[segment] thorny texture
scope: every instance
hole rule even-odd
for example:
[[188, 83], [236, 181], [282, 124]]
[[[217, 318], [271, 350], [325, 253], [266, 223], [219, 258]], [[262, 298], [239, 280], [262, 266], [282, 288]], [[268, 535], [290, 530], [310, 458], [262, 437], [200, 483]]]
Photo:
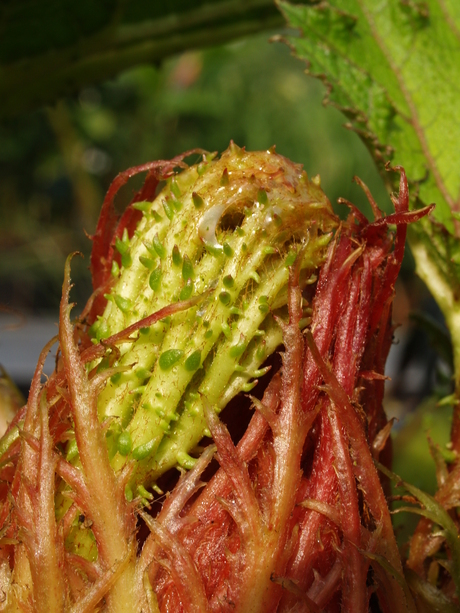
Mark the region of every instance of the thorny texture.
[[[211, 156], [171, 177], [171, 163], [183, 164], [180, 157], [160, 170], [167, 184], [153, 201], [138, 200], [150, 197], [158, 180], [158, 167], [115, 228], [115, 239], [107, 240], [105, 228], [114, 194], [129, 172], [116, 179], [108, 193], [94, 241], [92, 268], [97, 296], [87, 316], [93, 341], [104, 341], [94, 346], [107, 350], [116, 343], [117, 352], [105, 355], [121, 370], [111, 377], [98, 399], [99, 419], [111, 419], [107, 435], [112, 467], [120, 469], [132, 456], [137, 462], [128, 486], [135, 491], [138, 482], [152, 486], [167, 469], [178, 464], [188, 469], [194, 462], [190, 453], [207, 431], [201, 397], [222, 409], [239, 391], [249, 391], [268, 370], [261, 365], [281, 342], [282, 334], [274, 318], [287, 312], [288, 266], [295, 259], [297, 246], [308, 238], [301, 265], [300, 282], [303, 288], [314, 283], [337, 221], [316, 180], [309, 180], [304, 170], [274, 152], [246, 152], [233, 144], [218, 158]], [[172, 304], [182, 312], [151, 322], [149, 316]], [[307, 304], [301, 323], [305, 326], [309, 316]], [[134, 228], [130, 224], [141, 213]]]
[[[417, 578], [407, 583], [393, 531], [385, 491], [389, 483], [380, 479], [375, 462], [390, 465], [389, 425], [383, 412], [384, 368], [392, 337], [391, 303], [404, 249], [407, 224], [430, 212], [429, 208], [409, 213], [407, 183], [402, 167], [399, 197], [394, 197], [395, 213], [384, 219], [368, 193], [376, 219], [369, 223], [351, 204], [348, 220], [340, 225], [328, 247], [316, 283], [307, 287], [301, 281], [308, 238], [299, 242], [296, 257], [289, 269], [287, 292], [288, 311], [274, 314], [284, 345], [281, 368], [273, 374], [261, 399], [252, 396], [253, 414], [242, 437], [234, 441], [231, 417], [226, 425], [204, 394], [201, 400], [212, 443], [200, 451], [169, 494], [146, 507], [150, 493], [129, 501], [125, 491], [136, 467], [129, 457], [120, 469], [113, 466], [105, 440], [110, 421], [98, 417], [98, 396], [117, 368], [113, 358], [104, 371], [93, 365], [118, 343], [131, 338], [142, 327], [196, 307], [196, 299], [178, 301], [92, 345], [81, 324], [72, 326], [69, 319], [70, 259], [66, 266], [59, 332], [60, 356], [55, 374], [42, 385], [41, 371], [49, 346], [42, 352], [26, 407], [20, 411], [2, 441], [0, 575], [3, 610], [49, 612], [134, 611], [172, 613], [238, 612], [242, 613], [397, 612], [440, 610], [453, 611], [458, 605], [449, 575], [449, 549], [441, 531], [436, 538], [436, 551], [446, 556], [437, 586], [426, 582], [426, 561], [430, 558], [428, 529], [418, 531], [418, 544], [411, 549], [410, 566]], [[118, 225], [107, 204], [114, 194], [108, 194], [96, 235], [92, 261], [96, 292], [83, 315], [93, 322], [106, 306], [101, 297], [108, 292], [116, 237], [139, 220], [131, 207]], [[153, 199], [157, 180], [185, 163], [180, 159], [143, 168], [152, 171], [138, 200]], [[66, 442], [76, 437], [78, 461], [66, 460]], [[94, 540], [70, 538], [75, 525]], [[311, 309], [311, 317], [305, 325], [305, 301]]]

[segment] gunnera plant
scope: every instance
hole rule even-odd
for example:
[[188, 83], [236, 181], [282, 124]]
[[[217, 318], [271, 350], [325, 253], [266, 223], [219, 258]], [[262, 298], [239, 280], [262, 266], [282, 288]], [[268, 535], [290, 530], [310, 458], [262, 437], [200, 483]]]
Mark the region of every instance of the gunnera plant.
[[[128, 170], [117, 177], [107, 193], [93, 242], [91, 264], [94, 292], [77, 321], [70, 321], [71, 256], [65, 267], [58, 336], [43, 349], [25, 406], [19, 411], [0, 443], [1, 463], [0, 609], [9, 611], [60, 612], [236, 612], [245, 613], [415, 611], [416, 604], [404, 576], [385, 494], [389, 482], [380, 480], [376, 462], [390, 466], [389, 424], [382, 408], [385, 361], [392, 339], [391, 304], [404, 250], [406, 227], [430, 210], [409, 212], [407, 184], [403, 169], [394, 213], [384, 218], [364, 185], [376, 219], [371, 223], [349, 202], [349, 218], [340, 223], [315, 177], [310, 180], [303, 169], [272, 150], [251, 153], [232, 144], [220, 157], [200, 150]], [[140, 171], [148, 173], [143, 187], [119, 218], [112, 203], [120, 187]], [[57, 340], [56, 370], [48, 380], [41, 380], [44, 358]]]

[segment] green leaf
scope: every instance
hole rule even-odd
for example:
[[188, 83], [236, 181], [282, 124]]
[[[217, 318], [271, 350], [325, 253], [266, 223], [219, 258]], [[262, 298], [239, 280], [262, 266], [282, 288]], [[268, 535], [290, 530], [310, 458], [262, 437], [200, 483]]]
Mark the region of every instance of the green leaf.
[[0, 16], [0, 116], [10, 116], [75, 92], [81, 87], [113, 77], [121, 71], [139, 64], [157, 63], [166, 57], [189, 49], [218, 44], [282, 24], [282, 19], [272, 0], [186, 0], [155, 1], [133, 0], [126, 2], [119, 0], [83, 1], [59, 0], [15, 0], [1, 4]]
[[316, 76], [323, 75], [330, 87], [329, 100], [340, 107], [349, 118], [352, 126], [362, 134], [380, 165], [389, 158], [403, 165], [412, 181], [421, 181], [419, 196], [426, 203], [437, 201], [436, 219], [453, 229], [450, 207], [459, 196], [460, 181], [456, 161], [460, 152], [460, 118], [457, 93], [452, 85], [460, 80], [460, 39], [445, 17], [438, 1], [404, 3], [394, 0], [376, 3], [372, 0], [333, 1], [313, 6], [293, 6], [284, 2], [280, 5], [291, 25], [302, 30], [303, 37], [289, 39], [297, 55], [310, 63], [309, 72]]
[[327, 87], [326, 101], [340, 108], [349, 120], [347, 127], [354, 129], [366, 143], [385, 179], [392, 189], [397, 189], [396, 176], [384, 171], [385, 161], [404, 166], [411, 185], [412, 205], [437, 203], [431, 220], [425, 219], [410, 228], [409, 237], [418, 272], [433, 293], [444, 313], [453, 337], [457, 384], [460, 385], [460, 245], [457, 239], [455, 212], [460, 209], [460, 174], [457, 169], [460, 156], [460, 108], [457, 89], [460, 82], [460, 11], [458, 2], [451, 0], [402, 1], [396, 0], [331, 0], [311, 5], [294, 5], [280, 0], [279, 5], [290, 26], [300, 30], [301, 37], [289, 37], [288, 42], [297, 56], [308, 63], [307, 72], [323, 80]]
[[456, 586], [457, 592], [460, 592], [460, 535], [456, 525], [449, 514], [435, 498], [416, 487], [404, 481], [397, 475], [389, 470], [381, 464], [377, 463], [377, 468], [390, 479], [395, 482], [397, 487], [402, 487], [415, 497], [422, 507], [402, 507], [398, 511], [407, 511], [421, 515], [425, 517], [441, 527], [447, 544], [450, 550], [452, 563], [452, 577]]

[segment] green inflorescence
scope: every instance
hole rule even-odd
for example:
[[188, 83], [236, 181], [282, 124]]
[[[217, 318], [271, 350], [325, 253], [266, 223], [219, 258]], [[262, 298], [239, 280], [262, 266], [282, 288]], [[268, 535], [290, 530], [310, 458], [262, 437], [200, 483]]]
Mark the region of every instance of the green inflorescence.
[[126, 231], [115, 245], [122, 263], [113, 274], [116, 280], [107, 299], [105, 312], [90, 329], [95, 344], [171, 304], [200, 296], [196, 304], [162, 319], [119, 345], [115, 362], [109, 365], [120, 369], [107, 381], [98, 398], [99, 418], [108, 424], [107, 439], [111, 461], [115, 469], [121, 469], [128, 460], [136, 460], [136, 466], [126, 490], [128, 496], [138, 495], [147, 500], [145, 487], [154, 487], [159, 476], [171, 467], [191, 468], [195, 463], [199, 440], [208, 433], [203, 412], [202, 398], [221, 409], [240, 391], [250, 391], [267, 371], [262, 362], [283, 342], [276, 316], [286, 317], [289, 269], [301, 252], [302, 256], [300, 281], [306, 286], [316, 275], [337, 222], [327, 199], [316, 182], [311, 182], [301, 168], [272, 151], [250, 153], [233, 145], [219, 158], [210, 156], [172, 177], [153, 202], [135, 203], [142, 216], [132, 237]]

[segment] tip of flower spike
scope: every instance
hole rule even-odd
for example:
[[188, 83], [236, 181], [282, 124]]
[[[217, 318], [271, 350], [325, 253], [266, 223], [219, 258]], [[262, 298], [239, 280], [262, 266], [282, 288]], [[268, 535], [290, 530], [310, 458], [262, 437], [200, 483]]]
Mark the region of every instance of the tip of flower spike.
[[[276, 153], [275, 148], [268, 151], [250, 152], [232, 143], [220, 156], [206, 154], [199, 163], [168, 175], [163, 189], [148, 206], [136, 207], [146, 211], [135, 228], [119, 227], [113, 245], [121, 264], [109, 292], [104, 293], [110, 298], [104, 316], [111, 323], [106, 329], [99, 321], [98, 334], [105, 347], [117, 346], [119, 356], [114, 363], [137, 363], [136, 369], [151, 373], [144, 381], [127, 370], [103, 390], [99, 404], [100, 416], [119, 418], [126, 432], [113, 447], [114, 463], [118, 469], [130, 456], [136, 459], [136, 478], [142, 479], [156, 461], [160, 471], [147, 477], [155, 481], [167, 465], [172, 466], [199, 443], [204, 427], [202, 405], [191, 395], [202, 389], [212, 389], [227, 402], [239, 392], [250, 392], [266, 371], [261, 364], [281, 343], [281, 332], [273, 318], [286, 306], [289, 269], [303, 244], [308, 245], [302, 258], [305, 284], [324, 259], [327, 245], [338, 222], [326, 197], [317, 181], [310, 181], [301, 166]], [[204, 297], [198, 309], [194, 309], [198, 295]], [[164, 313], [161, 320], [148, 313]], [[181, 304], [181, 308], [165, 307]]]

